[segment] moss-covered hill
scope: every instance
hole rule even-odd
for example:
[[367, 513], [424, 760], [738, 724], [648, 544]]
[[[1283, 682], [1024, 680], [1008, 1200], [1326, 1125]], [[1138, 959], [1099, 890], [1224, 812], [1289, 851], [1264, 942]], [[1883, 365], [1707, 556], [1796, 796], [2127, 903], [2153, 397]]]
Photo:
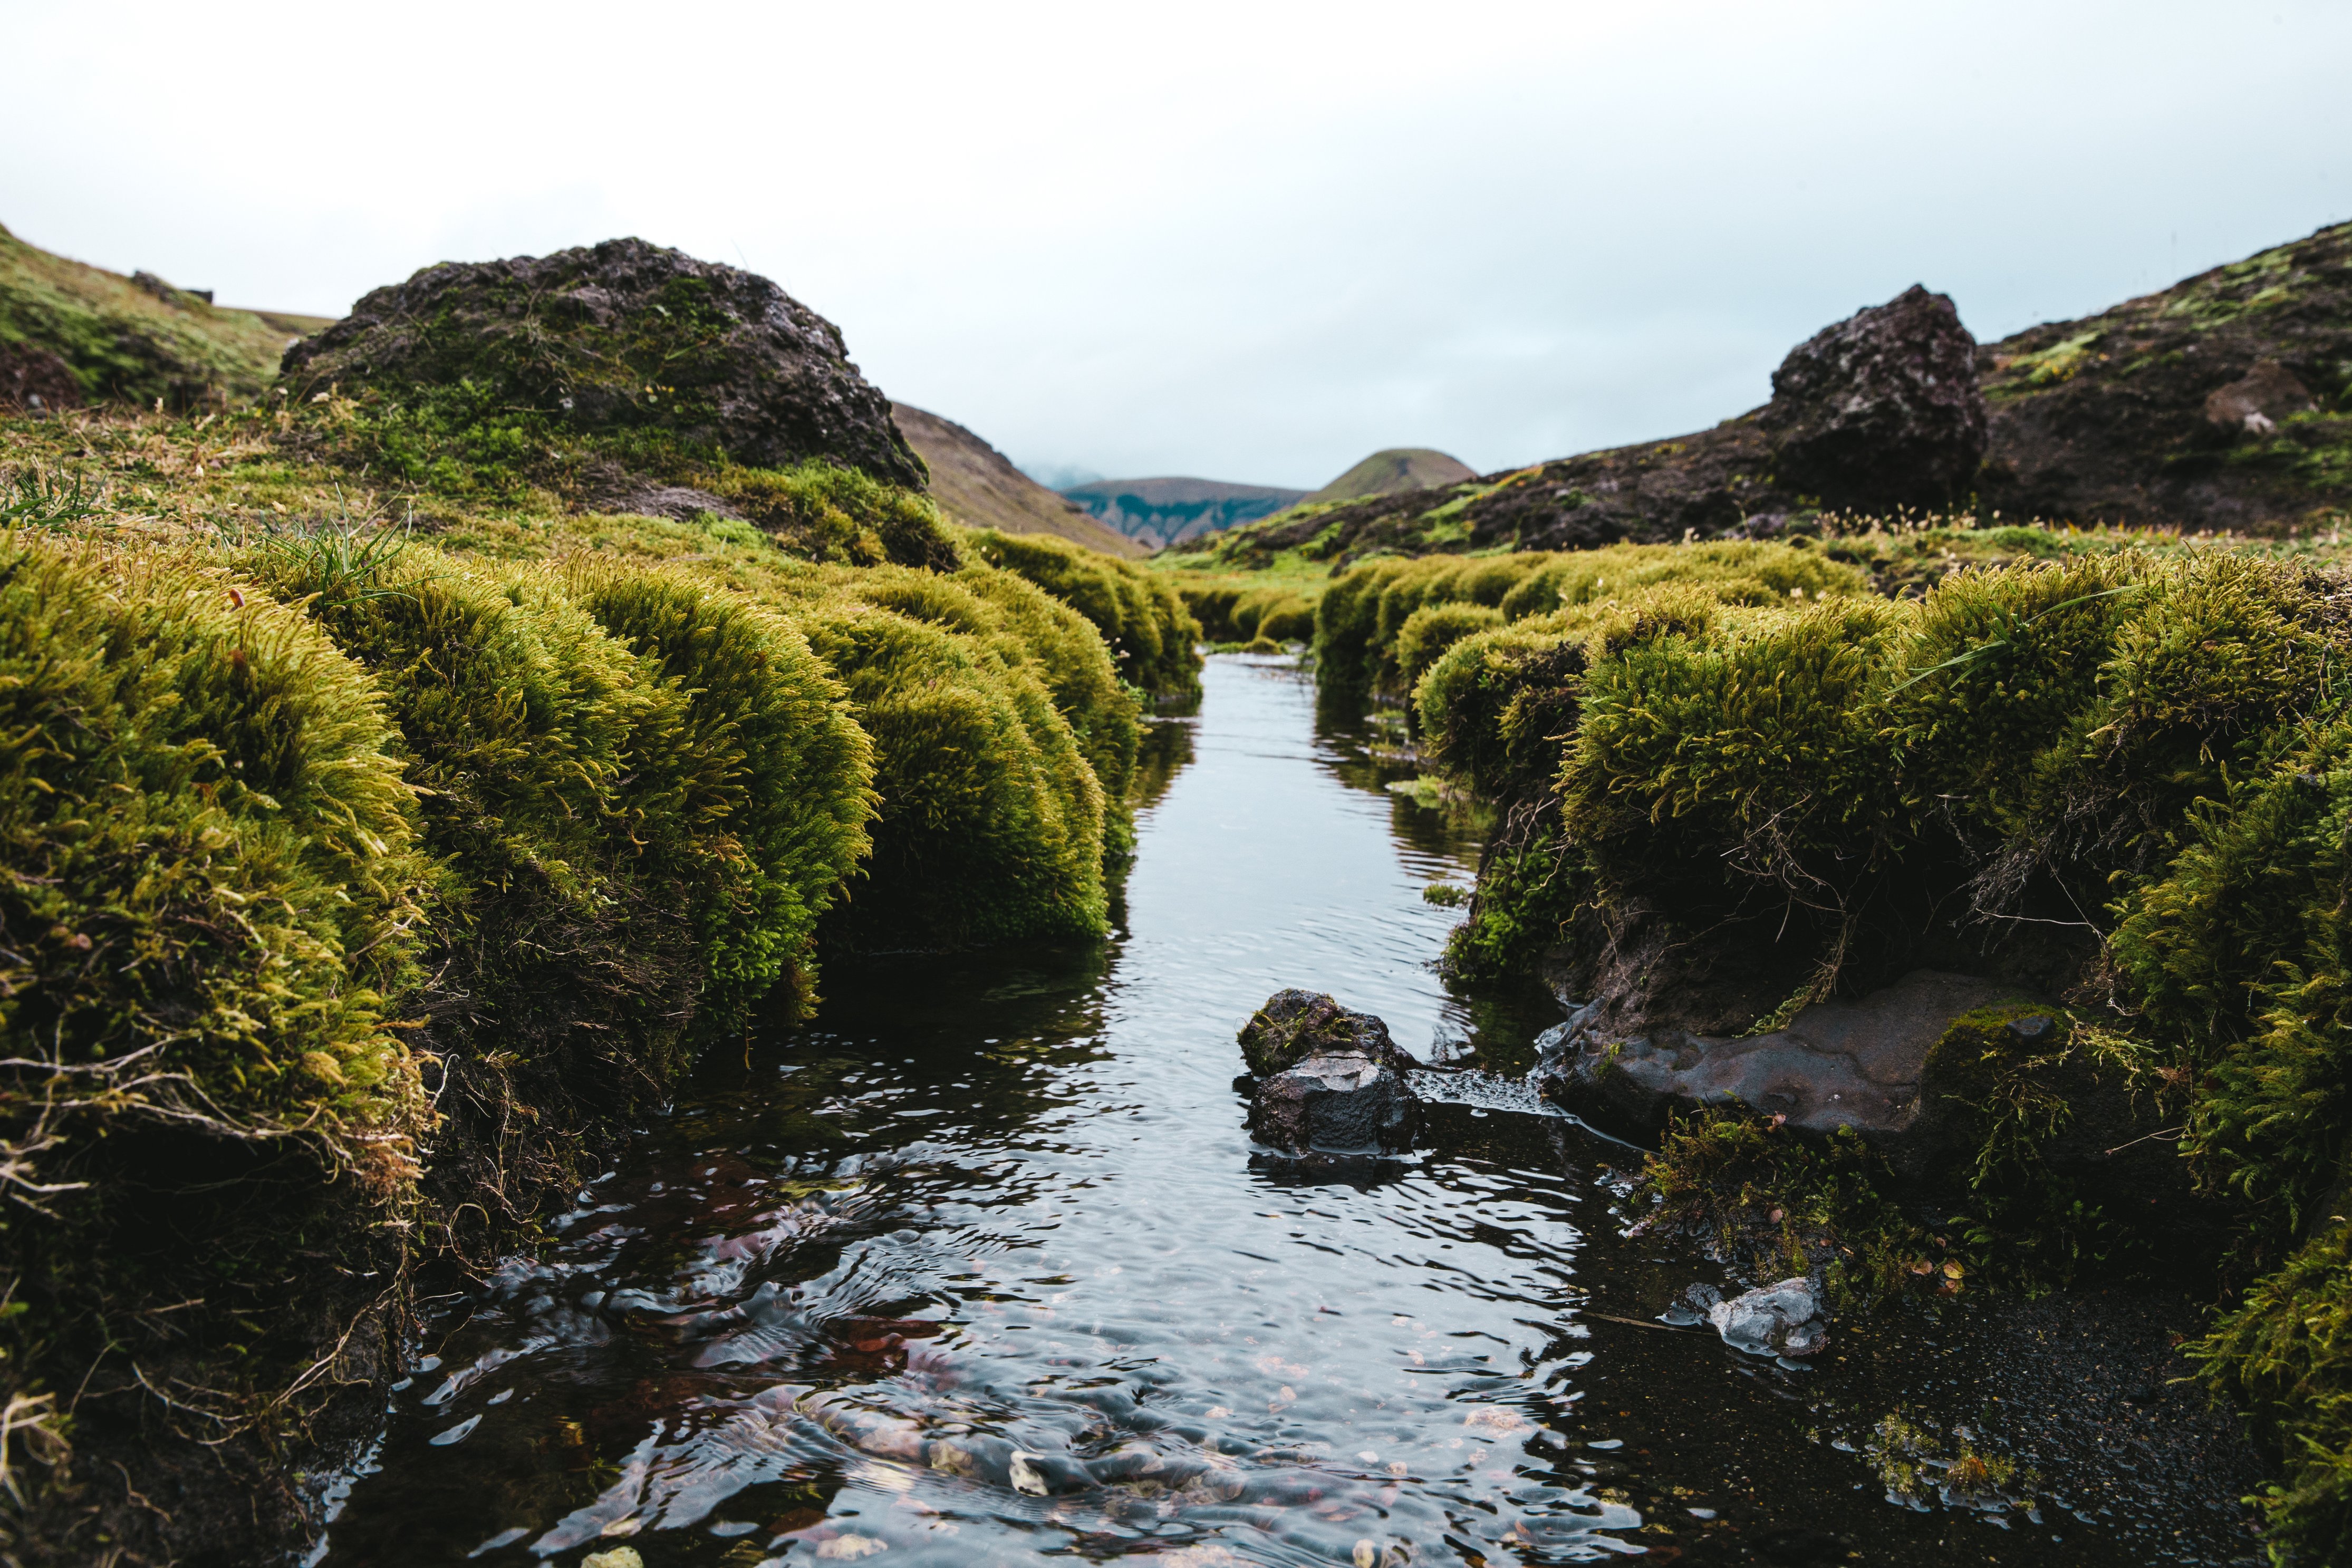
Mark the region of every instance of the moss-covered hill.
[[[569, 368], [541, 356], [514, 376], [553, 402], [482, 395], [480, 353], [530, 352], [536, 335], [485, 332], [457, 382], [417, 369], [373, 382], [352, 356], [327, 386], [157, 410], [151, 400], [0, 416], [0, 1388], [9, 1465], [0, 1548], [14, 1562], [277, 1560], [316, 1528], [302, 1468], [367, 1439], [398, 1358], [420, 1272], [480, 1263], [516, 1245], [667, 1095], [703, 1043], [812, 1006], [821, 962], [857, 952], [1099, 937], [1131, 842], [1129, 805], [1146, 706], [1198, 691], [1197, 626], [1160, 579], [1068, 543], [957, 529], [922, 493], [824, 455], [765, 467], [732, 451], [730, 434], [833, 429], [786, 409], [668, 408], [683, 376], [579, 422]], [[648, 355], [681, 330], [724, 361], [728, 324], [667, 308], [618, 325]], [[794, 388], [720, 367], [697, 386], [790, 401]], [[838, 337], [772, 310], [760, 329]]]
[[1328, 483], [1303, 497], [1301, 505], [1353, 500], [1475, 480], [1475, 472], [1448, 454], [1427, 448], [1391, 448], [1372, 453]]
[[[1978, 350], [1978, 377], [1990, 413], [1990, 444], [1961, 509], [2018, 520], [2268, 533], [2339, 527], [2352, 510], [2352, 224], [2336, 225], [2082, 320], [2047, 324]], [[1260, 567], [1285, 554], [1339, 564], [1370, 555], [1574, 548], [1742, 535], [1756, 515], [1782, 528], [1821, 508], [1774, 482], [1774, 444], [1760, 409], [1691, 434], [1569, 457], [1427, 490], [1301, 506], [1200, 544], [1225, 567]]]
[[53, 406], [111, 399], [184, 409], [249, 399], [275, 378], [280, 358], [291, 342], [329, 324], [324, 319], [226, 308], [143, 272], [129, 278], [48, 253], [0, 228], [0, 406], [24, 406], [28, 393]]

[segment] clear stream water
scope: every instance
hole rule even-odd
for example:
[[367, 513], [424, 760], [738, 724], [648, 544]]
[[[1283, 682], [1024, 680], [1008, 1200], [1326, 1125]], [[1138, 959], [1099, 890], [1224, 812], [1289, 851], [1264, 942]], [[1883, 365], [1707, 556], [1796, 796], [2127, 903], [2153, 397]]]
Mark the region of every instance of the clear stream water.
[[[442, 1301], [379, 1446], [337, 1489], [341, 1509], [318, 1559], [329, 1565], [565, 1563], [626, 1544], [651, 1568], [880, 1560], [880, 1568], [1156, 1556], [1162, 1564], [1558, 1563], [1633, 1555], [1701, 1563], [2128, 1563], [2224, 1560], [2245, 1552], [2224, 1497], [2186, 1521], [2135, 1505], [2127, 1465], [2105, 1491], [2056, 1466], [2031, 1511], [1893, 1504], [1855, 1448], [1899, 1405], [1963, 1424], [1989, 1409], [1965, 1333], [1927, 1312], [1836, 1330], [1818, 1369], [1789, 1370], [1655, 1321], [1675, 1291], [1722, 1272], [1681, 1245], [1628, 1236], [1622, 1177], [1639, 1155], [1540, 1104], [1517, 1081], [1559, 1008], [1540, 993], [1474, 1003], [1449, 995], [1431, 967], [1454, 915], [1420, 898], [1432, 880], [1469, 881], [1477, 850], [1465, 830], [1388, 791], [1360, 736], [1317, 729], [1312, 688], [1282, 661], [1213, 659], [1200, 716], [1156, 726], [1150, 758], [1166, 784], [1145, 810], [1118, 934], [1101, 946], [835, 967], [816, 1021], [719, 1053], [616, 1170], [583, 1193], [542, 1258], [512, 1260], [479, 1291]], [[1381, 1015], [1408, 1050], [1484, 1070], [1423, 1080], [1433, 1105], [1419, 1153], [1308, 1168], [1252, 1148], [1234, 1030], [1272, 990], [1297, 984]]]

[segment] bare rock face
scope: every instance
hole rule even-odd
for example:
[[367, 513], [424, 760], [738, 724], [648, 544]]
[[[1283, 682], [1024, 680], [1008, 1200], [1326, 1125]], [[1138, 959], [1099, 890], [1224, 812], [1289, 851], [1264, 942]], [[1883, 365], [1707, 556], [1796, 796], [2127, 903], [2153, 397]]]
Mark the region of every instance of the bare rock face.
[[1976, 345], [1948, 297], [1915, 285], [1894, 299], [1826, 328], [1790, 351], [1772, 377], [1773, 399], [1759, 420], [1771, 436], [1774, 481], [1781, 488], [1816, 497], [1832, 507], [1868, 509], [1934, 504], [1965, 493], [1986, 451], [1988, 410], [1975, 373]]
[[1419, 1063], [1392, 1041], [1383, 1019], [1346, 1009], [1328, 995], [1291, 988], [1274, 994], [1238, 1033], [1252, 1080], [1251, 1131], [1262, 1143], [1295, 1155], [1387, 1153], [1408, 1147], [1417, 1126], [1419, 1103], [1406, 1075]]
[[1419, 1102], [1402, 1072], [1367, 1054], [1350, 1053], [1313, 1056], [1257, 1083], [1249, 1119], [1250, 1131], [1263, 1143], [1294, 1155], [1394, 1153], [1410, 1146], [1417, 1124]]
[[894, 423], [887, 400], [849, 362], [839, 329], [762, 277], [628, 237], [535, 257], [435, 266], [360, 299], [348, 318], [287, 350], [282, 371], [300, 387], [373, 388], [396, 401], [414, 402], [468, 381], [505, 407], [527, 407], [583, 433], [651, 429], [717, 446], [738, 462], [773, 468], [821, 457], [904, 486], [922, 488], [927, 474]]

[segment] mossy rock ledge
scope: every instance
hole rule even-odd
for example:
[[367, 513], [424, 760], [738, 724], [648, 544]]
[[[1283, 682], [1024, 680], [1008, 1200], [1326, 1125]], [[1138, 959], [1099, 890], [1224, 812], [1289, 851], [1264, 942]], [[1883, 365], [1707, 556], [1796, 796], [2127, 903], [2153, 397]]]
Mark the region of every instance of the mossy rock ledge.
[[1537, 1082], [1547, 1096], [1598, 1122], [1636, 1136], [1655, 1137], [1681, 1115], [1726, 1111], [1777, 1119], [1774, 1124], [1824, 1144], [1852, 1130], [1909, 1186], [1948, 1197], [1959, 1197], [1995, 1166], [2030, 1166], [2069, 1180], [2095, 1201], [2194, 1206], [2186, 1171], [2162, 1130], [2153, 1095], [2135, 1094], [2130, 1072], [2100, 1063], [2087, 1036], [2079, 1040], [2067, 1010], [2019, 985], [1990, 978], [1918, 968], [1862, 997], [1800, 1007], [1783, 1026], [1738, 1038], [1710, 1037], [1675, 1027], [1634, 1033], [1605, 1028], [1606, 1006], [1589, 1002], [1540, 1039]]

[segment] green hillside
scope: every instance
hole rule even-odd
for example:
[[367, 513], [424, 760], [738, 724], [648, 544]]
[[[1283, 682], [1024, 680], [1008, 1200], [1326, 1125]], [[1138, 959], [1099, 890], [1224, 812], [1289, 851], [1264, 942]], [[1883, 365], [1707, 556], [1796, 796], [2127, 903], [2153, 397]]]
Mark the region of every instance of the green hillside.
[[[328, 324], [329, 319], [227, 308], [143, 272], [127, 277], [43, 251], [0, 227], [0, 396], [9, 400], [8, 371], [41, 385], [55, 385], [58, 366], [71, 373], [74, 402], [118, 399], [179, 409], [257, 395], [276, 376], [280, 357], [290, 342]], [[53, 390], [44, 400], [52, 404], [62, 401]]]

